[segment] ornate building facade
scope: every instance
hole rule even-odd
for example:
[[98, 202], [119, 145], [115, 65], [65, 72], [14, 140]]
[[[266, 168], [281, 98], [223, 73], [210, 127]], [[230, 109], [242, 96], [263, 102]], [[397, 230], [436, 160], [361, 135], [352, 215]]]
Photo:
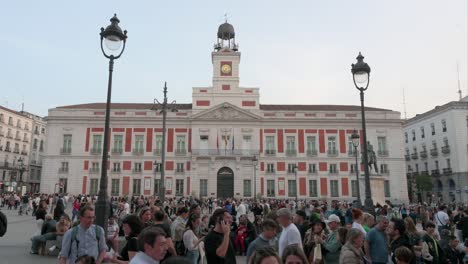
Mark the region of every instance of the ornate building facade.
[[[278, 105], [260, 104], [258, 88], [240, 86], [239, 79], [241, 54], [238, 50], [233, 27], [225, 22], [218, 28], [218, 40], [212, 53], [213, 71], [213, 81], [210, 87], [193, 87], [192, 92], [192, 104], [175, 104], [178, 111], [168, 113], [167, 126], [166, 149], [162, 150], [162, 116], [153, 104], [113, 103], [111, 109], [110, 161], [107, 167], [109, 175], [109, 194], [122, 196], [158, 194], [160, 182], [160, 159], [162, 151], [166, 150], [165, 181], [167, 196], [228, 197], [252, 197], [256, 194], [265, 197], [340, 200], [355, 200], [357, 191], [356, 169], [363, 169], [355, 166], [355, 156], [350, 137], [353, 129], [361, 126], [360, 107], [343, 105]], [[58, 107], [49, 110], [45, 170], [41, 185], [41, 191], [51, 192], [57, 189], [74, 194], [83, 193], [97, 194], [101, 167], [105, 103], [86, 104]], [[407, 201], [406, 178], [400, 113], [390, 110], [366, 107], [368, 139], [375, 147], [381, 171], [372, 175], [375, 200]], [[361, 176], [361, 196], [365, 195]]]

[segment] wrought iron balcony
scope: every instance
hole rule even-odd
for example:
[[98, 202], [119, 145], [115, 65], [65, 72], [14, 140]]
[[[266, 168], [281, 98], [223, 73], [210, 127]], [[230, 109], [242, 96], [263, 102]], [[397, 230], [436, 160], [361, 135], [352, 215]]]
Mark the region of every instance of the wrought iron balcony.
[[175, 151], [175, 155], [182, 156], [187, 154], [187, 153], [186, 149], [176, 149]]
[[432, 149], [430, 151], [431, 156], [435, 157], [438, 156], [438, 149], [436, 148]]
[[21, 137], [17, 136], [16, 135], [15, 140], [21, 141]]
[[309, 174], [317, 174], [317, 170], [308, 169], [307, 172]]
[[431, 173], [432, 176], [439, 177], [440, 175], [440, 170], [438, 169], [434, 169], [436, 170], [432, 170]]
[[13, 153], [18, 154], [20, 153], [20, 150], [19, 149], [15, 149], [14, 148]]
[[140, 168], [134, 168], [132, 171], [133, 174], [141, 174], [142, 173], [142, 169]]
[[100, 168], [90, 168], [89, 171], [89, 173], [99, 173], [100, 172]]
[[286, 155], [289, 156], [296, 156], [297, 152], [296, 149], [287, 149], [286, 151]]
[[266, 170], [265, 173], [267, 174], [271, 174], [275, 173], [275, 172], [274, 168], [273, 170]]
[[13, 139], [13, 135], [11, 134], [7, 134], [6, 137], [10, 139]]
[[60, 150], [60, 154], [62, 155], [66, 155], [71, 154], [71, 148], [61, 148]]
[[421, 151], [420, 154], [421, 159], [426, 159], [427, 157], [427, 151], [425, 150], [423, 151]]
[[115, 155], [119, 155], [123, 153], [123, 149], [121, 148], [114, 148], [111, 150], [111, 154]]
[[338, 170], [329, 170], [329, 174], [332, 175], [337, 175], [339, 173]]
[[234, 156], [243, 156], [250, 157], [250, 158], [254, 155], [259, 155], [259, 150], [257, 149], [233, 149], [235, 150], [229, 149], [192, 149], [192, 156], [227, 156], [225, 157]]
[[308, 149], [307, 152], [307, 156], [317, 156], [317, 150], [315, 149]]
[[114, 173], [120, 173], [121, 172], [121, 168], [112, 168], [111, 172]]
[[153, 154], [157, 155], [161, 155], [162, 151], [161, 149], [154, 149], [153, 152]]
[[144, 153], [144, 149], [138, 148], [134, 148], [136, 149], [132, 149], [134, 150], [132, 151], [134, 155], [143, 155]]
[[183, 169], [178, 169], [174, 172], [177, 174], [181, 174], [185, 172], [185, 170]]
[[418, 159], [418, 153], [415, 152], [411, 154], [411, 158], [415, 160]]
[[446, 177], [447, 176], [452, 174], [452, 168], [443, 168], [443, 173]]
[[405, 155], [405, 160], [408, 161], [410, 161], [410, 155], [408, 154]]
[[7, 146], [7, 148], [6, 146], [4, 151], [7, 152], [11, 152], [11, 148]]
[[378, 150], [378, 155], [381, 156], [388, 156], [389, 154], [388, 150]]
[[29, 141], [26, 137], [25, 139], [24, 137], [23, 142], [28, 143]]
[[27, 155], [29, 154], [25, 151], [21, 151], [21, 155]]
[[68, 167], [62, 167], [58, 169], [58, 173], [68, 173], [69, 171]]
[[97, 155], [101, 154], [102, 150], [101, 148], [91, 148], [90, 153], [93, 155]]
[[447, 146], [443, 146], [441, 149], [441, 152], [444, 154], [449, 154], [450, 152], [450, 146], [449, 145], [445, 145]]
[[265, 151], [265, 155], [268, 156], [272, 156], [276, 155], [276, 150], [274, 149], [266, 149]]
[[335, 149], [328, 149], [327, 153], [329, 157], [330, 156], [331, 157], [338, 156], [338, 151]]

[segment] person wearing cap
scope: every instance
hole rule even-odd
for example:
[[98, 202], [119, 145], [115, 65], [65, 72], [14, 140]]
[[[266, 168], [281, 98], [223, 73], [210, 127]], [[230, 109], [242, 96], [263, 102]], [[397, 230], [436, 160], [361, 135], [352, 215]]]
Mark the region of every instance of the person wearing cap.
[[324, 257], [324, 264], [338, 264], [339, 262], [340, 253], [342, 244], [338, 238], [338, 230], [341, 224], [340, 217], [332, 213], [325, 222], [326, 222], [331, 233], [328, 236], [322, 243], [322, 246], [327, 252]]
[[305, 235], [305, 234], [309, 226], [309, 223], [305, 221], [306, 217], [306, 213], [302, 210], [298, 210], [295, 215], [293, 221], [296, 226], [298, 229], [301, 235], [301, 239], [303, 242]]
[[280, 258], [283, 254], [283, 250], [289, 245], [296, 244], [302, 249], [302, 242], [300, 233], [297, 227], [292, 222], [292, 215], [290, 210], [286, 208], [281, 208], [277, 212], [278, 221], [283, 228], [281, 235], [279, 239], [279, 251], [278, 251]]

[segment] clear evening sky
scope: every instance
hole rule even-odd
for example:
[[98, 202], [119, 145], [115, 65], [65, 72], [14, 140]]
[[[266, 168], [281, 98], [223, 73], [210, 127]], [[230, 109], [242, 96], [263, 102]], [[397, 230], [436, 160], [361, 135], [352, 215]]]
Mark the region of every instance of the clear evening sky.
[[211, 56], [218, 26], [224, 22], [224, 14], [228, 12], [228, 21], [234, 26], [241, 53], [241, 86], [261, 87], [261, 104], [359, 104], [359, 92], [354, 88], [350, 68], [360, 50], [372, 69], [370, 86], [366, 94], [366, 105], [400, 111], [403, 119], [403, 88], [405, 89], [408, 118], [453, 100], [458, 100], [457, 61], [459, 65], [461, 87], [464, 96], [468, 93], [467, 76], [467, 17], [468, 9], [466, 0], [430, 0], [278, 1], [239, 0], [235, 1], [45, 1], [26, 1], [4, 1], [0, 7], [0, 49], [1, 53], [0, 72], [0, 104], [19, 111], [24, 98], [25, 110], [44, 116], [50, 108], [63, 105], [97, 102], [105, 102], [108, 76], [108, 62], [101, 54], [99, 43], [100, 28], [107, 26], [113, 14], [117, 13], [122, 28], [128, 30], [127, 50], [115, 64], [112, 102], [152, 102], [154, 97], [161, 98], [163, 82], [168, 81], [169, 99], [182, 103], [191, 103], [191, 87], [211, 85], [212, 71]]

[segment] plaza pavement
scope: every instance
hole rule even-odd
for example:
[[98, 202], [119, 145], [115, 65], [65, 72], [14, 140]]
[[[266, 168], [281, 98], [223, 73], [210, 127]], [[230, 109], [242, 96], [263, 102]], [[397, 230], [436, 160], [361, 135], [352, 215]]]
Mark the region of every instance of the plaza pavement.
[[[0, 209], [7, 216], [8, 222], [8, 227], [6, 235], [0, 238], [0, 264], [27, 264], [32, 263], [36, 264], [57, 263], [57, 257], [33, 255], [29, 254], [31, 243], [30, 239], [36, 231], [35, 217], [32, 217], [31, 214], [19, 216], [17, 210], [6, 210], [5, 207]], [[247, 262], [244, 256], [237, 256], [237, 263], [243, 264]], [[72, 206], [68, 206], [69, 209]]]

